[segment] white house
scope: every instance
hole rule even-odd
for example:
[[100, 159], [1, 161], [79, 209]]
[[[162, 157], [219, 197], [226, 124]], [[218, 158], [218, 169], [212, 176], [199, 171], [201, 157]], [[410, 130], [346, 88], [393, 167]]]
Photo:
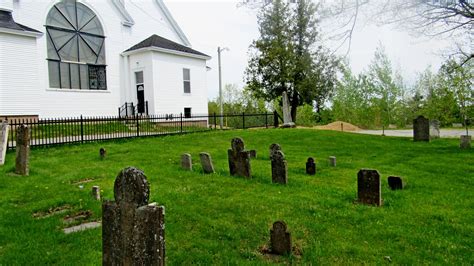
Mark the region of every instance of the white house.
[[0, 0], [0, 117], [20, 115], [25, 116], [54, 117], [117, 115], [120, 107], [130, 102], [138, 113], [159, 114], [207, 114], [206, 61], [211, 58], [207, 55], [192, 49], [188, 40], [171, 15], [162, 0]]

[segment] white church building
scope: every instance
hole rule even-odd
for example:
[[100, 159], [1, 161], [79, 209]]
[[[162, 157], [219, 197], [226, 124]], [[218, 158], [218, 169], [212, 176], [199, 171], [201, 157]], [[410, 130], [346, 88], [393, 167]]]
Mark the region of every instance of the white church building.
[[207, 107], [206, 61], [211, 57], [193, 49], [162, 0], [0, 0], [0, 117], [11, 116], [67, 117], [82, 115], [87, 116], [117, 116], [126, 104], [140, 114], [208, 114]]

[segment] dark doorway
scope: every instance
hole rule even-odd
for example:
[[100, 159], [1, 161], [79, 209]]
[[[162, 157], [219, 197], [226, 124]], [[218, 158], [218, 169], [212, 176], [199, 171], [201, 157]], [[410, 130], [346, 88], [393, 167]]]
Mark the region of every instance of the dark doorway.
[[141, 114], [145, 113], [145, 101], [144, 88], [144, 84], [143, 71], [139, 71], [141, 72], [135, 72], [136, 83], [137, 93], [137, 111], [140, 115]]

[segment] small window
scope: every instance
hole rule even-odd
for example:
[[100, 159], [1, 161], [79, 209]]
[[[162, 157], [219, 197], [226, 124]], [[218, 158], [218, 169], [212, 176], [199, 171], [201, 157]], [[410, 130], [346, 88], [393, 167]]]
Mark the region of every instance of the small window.
[[144, 83], [143, 78], [143, 71], [139, 71], [141, 72], [135, 72], [136, 84], [139, 85]]
[[183, 68], [183, 79], [184, 89], [184, 93], [191, 93], [190, 74], [190, 69]]
[[184, 117], [187, 118], [191, 118], [191, 108], [187, 107], [185, 108], [184, 109]]

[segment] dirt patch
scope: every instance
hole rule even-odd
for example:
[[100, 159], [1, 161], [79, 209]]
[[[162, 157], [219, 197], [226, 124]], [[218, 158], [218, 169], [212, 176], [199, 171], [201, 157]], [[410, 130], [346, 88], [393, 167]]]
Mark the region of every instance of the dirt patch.
[[[274, 254], [272, 253], [270, 247], [267, 245], [263, 245], [263, 246], [259, 248], [259, 253], [266, 259], [273, 262], [285, 262], [287, 258], [287, 256], [283, 256]], [[297, 246], [293, 246], [292, 249], [292, 257], [293, 255], [296, 259], [300, 259], [302, 254], [302, 253], [301, 249]]]
[[83, 211], [64, 217], [63, 222], [67, 224], [81, 222], [88, 219], [88, 218], [92, 216], [92, 212], [89, 210], [85, 211]]
[[336, 121], [327, 125], [321, 126], [316, 126], [313, 128], [324, 130], [347, 131], [358, 131], [362, 130], [358, 127], [349, 123], [341, 121]]
[[47, 218], [52, 216], [55, 215], [67, 212], [69, 210], [72, 208], [70, 205], [61, 205], [63, 206], [54, 207], [47, 209], [49, 210], [43, 211], [39, 211], [32, 214], [33, 217], [37, 219]]

